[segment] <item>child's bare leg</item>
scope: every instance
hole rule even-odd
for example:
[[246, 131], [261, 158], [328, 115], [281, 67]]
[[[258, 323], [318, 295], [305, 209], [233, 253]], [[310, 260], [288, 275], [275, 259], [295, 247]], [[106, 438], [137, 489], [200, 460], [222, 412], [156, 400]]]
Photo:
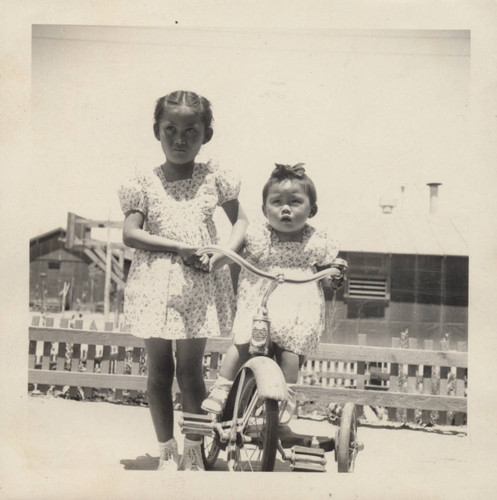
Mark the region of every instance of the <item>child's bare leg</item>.
[[243, 364], [250, 357], [249, 352], [249, 343], [238, 345], [234, 344], [230, 346], [223, 360], [222, 366], [219, 372], [219, 375], [206, 400], [203, 401], [202, 408], [207, 411], [219, 414], [223, 411], [233, 381], [239, 369]]
[[293, 389], [292, 385], [297, 383], [299, 370], [304, 360], [304, 357], [293, 352], [284, 350], [275, 344], [274, 347], [276, 360], [282, 371], [286, 382], [289, 384], [288, 390], [289, 394], [289, 398], [286, 404], [281, 407], [280, 416], [280, 424], [287, 424], [291, 419], [296, 407], [296, 395]]
[[219, 376], [224, 378], [230, 381], [233, 381], [238, 371], [241, 367], [250, 357], [249, 352], [249, 343], [244, 344], [235, 344], [231, 345], [227, 352], [225, 357], [224, 357], [222, 366], [219, 372]]
[[147, 390], [149, 402], [149, 407], [158, 441], [164, 443], [173, 438], [173, 413], [172, 386], [174, 375], [174, 358], [172, 352], [172, 342], [169, 340], [155, 338], [145, 339], [145, 344], [147, 355], [147, 367], [148, 371], [147, 386]]
[[[191, 413], [201, 413], [201, 404], [206, 395], [205, 384], [203, 376], [203, 358], [206, 342], [206, 338], [200, 339], [176, 340], [177, 369], [176, 373], [178, 382], [182, 395], [182, 405], [183, 411]], [[201, 435], [195, 434], [189, 434], [185, 436], [192, 441], [197, 441], [201, 440]]]
[[298, 374], [302, 357], [299, 355], [293, 352], [285, 350], [280, 347], [276, 345], [274, 347], [276, 360], [282, 371], [287, 384], [295, 384], [298, 380]]

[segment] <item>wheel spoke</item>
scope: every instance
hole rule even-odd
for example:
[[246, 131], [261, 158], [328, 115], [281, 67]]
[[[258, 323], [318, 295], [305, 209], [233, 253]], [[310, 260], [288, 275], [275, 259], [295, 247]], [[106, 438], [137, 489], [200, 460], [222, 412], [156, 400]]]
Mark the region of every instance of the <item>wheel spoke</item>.
[[256, 382], [252, 372], [245, 373], [245, 380], [243, 385], [239, 384], [238, 405], [236, 435], [236, 440], [233, 444], [234, 451], [230, 455], [231, 460], [229, 465], [233, 470], [250, 472], [272, 470], [276, 454], [278, 421], [277, 402], [272, 400], [267, 400], [258, 396]]
[[257, 447], [250, 447], [244, 446], [240, 451], [240, 456], [242, 451], [243, 451], [246, 458], [246, 463], [245, 461], [246, 467], [244, 468], [250, 468], [251, 471], [260, 471], [260, 466], [255, 465], [260, 461], [261, 457], [261, 450]]

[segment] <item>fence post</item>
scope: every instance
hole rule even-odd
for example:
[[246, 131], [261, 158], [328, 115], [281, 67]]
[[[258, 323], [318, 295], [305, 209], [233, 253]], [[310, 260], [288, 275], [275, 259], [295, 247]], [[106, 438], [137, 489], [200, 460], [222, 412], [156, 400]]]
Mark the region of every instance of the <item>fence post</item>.
[[[417, 385], [418, 365], [408, 364], [407, 371], [407, 375], [406, 392], [413, 394], [418, 392]], [[408, 422], [416, 422], [416, 416], [419, 410], [412, 408], [408, 408], [406, 411], [406, 418]], [[408, 349], [417, 349], [417, 338], [408, 338]]]
[[[118, 346], [118, 350], [116, 364], [116, 374], [124, 374], [125, 361], [126, 357], [126, 346]], [[115, 400], [119, 401], [123, 401], [123, 389], [115, 389]]]
[[[443, 396], [448, 396], [448, 379], [450, 368], [446, 366], [440, 366], [440, 389], [439, 394]], [[438, 411], [438, 423], [441, 425], [447, 425], [447, 411]], [[441, 340], [440, 345], [442, 351], [448, 351], [450, 346], [449, 341], [447, 340]]]
[[64, 371], [65, 367], [66, 353], [66, 343], [62, 342], [58, 343], [57, 361], [56, 370], [59, 371]]
[[[41, 367], [42, 370], [50, 370], [50, 362], [52, 343], [46, 340], [43, 344], [43, 349]], [[37, 388], [42, 394], [46, 394], [50, 386], [46, 384], [38, 384]], [[53, 322], [53, 318], [51, 318]]]
[[[356, 381], [357, 385], [357, 389], [364, 390], [365, 388], [365, 371], [366, 363], [363, 361], [357, 361], [357, 377]], [[366, 346], [367, 342], [367, 334], [358, 334], [358, 346]], [[364, 411], [363, 409], [363, 405], [356, 405], [357, 418], [363, 416]]]
[[[467, 368], [457, 367], [456, 370], [456, 380], [455, 384], [456, 394], [454, 394], [458, 397], [466, 397], [466, 388]], [[467, 422], [467, 414], [460, 412], [456, 412], [454, 418], [454, 425], [465, 425]], [[467, 342], [457, 342], [457, 348], [458, 352], [467, 352]]]
[[51, 342], [47, 341], [43, 342], [43, 349], [42, 364], [41, 369], [44, 370], [49, 370], [50, 368], [51, 345]]
[[[94, 371], [95, 360], [96, 350], [96, 346], [94, 345], [88, 344], [86, 364], [86, 372], [93, 373]], [[92, 387], [84, 387], [83, 390], [85, 398], [92, 398], [94, 390]], [[97, 331], [98, 330], [94, 321], [93, 320], [89, 328], [89, 329], [93, 331]]]
[[[407, 388], [408, 364], [404, 363], [399, 365], [398, 386], [400, 392], [407, 393]], [[400, 333], [400, 340], [399, 349], [405, 349], [409, 348], [409, 333], [408, 329]], [[397, 409], [397, 421], [404, 423], [407, 421], [407, 409], [403, 407]]]
[[[142, 349], [138, 347], [132, 348], [131, 359], [131, 375], [140, 375], [140, 365], [141, 353]], [[138, 391], [133, 389], [130, 393], [130, 398], [136, 400], [138, 395]]]
[[[423, 394], [433, 394], [432, 373], [432, 366], [423, 365]], [[432, 411], [428, 410], [422, 410], [422, 422], [425, 424], [430, 424], [432, 419]], [[429, 339], [424, 340], [424, 350], [433, 350], [433, 340]]]
[[[399, 364], [391, 362], [390, 365], [389, 391], [395, 392], [399, 392]], [[397, 418], [397, 408], [393, 407], [388, 407], [387, 409], [389, 422], [395, 422]], [[400, 348], [400, 338], [396, 337], [392, 337], [392, 348]]]
[[32, 340], [29, 343], [28, 367], [29, 369], [33, 369], [35, 368], [36, 360], [36, 356], [37, 342]]
[[[52, 342], [43, 342], [43, 351], [41, 359], [41, 370], [50, 370], [50, 356], [52, 349]], [[37, 388], [42, 394], [46, 394], [50, 386], [46, 384], [38, 384]], [[45, 326], [52, 329], [53, 325], [54, 319], [45, 317]]]
[[[110, 373], [110, 362], [111, 350], [111, 346], [104, 344], [102, 354], [101, 369], [101, 373], [108, 374]], [[105, 322], [104, 331], [113, 331], [113, 322]]]
[[[77, 343], [78, 344], [72, 343], [72, 350], [70, 368], [70, 372], [79, 372], [80, 363], [81, 349], [81, 344]], [[72, 398], [77, 397], [79, 392], [79, 388], [75, 386], [71, 386], [69, 389], [69, 396]], [[82, 325], [81, 326], [77, 329], [81, 329]]]
[[100, 368], [101, 373], [108, 374], [110, 373], [110, 362], [111, 350], [111, 346], [107, 345], [103, 346], [102, 354], [102, 358]]
[[[58, 349], [56, 357], [56, 371], [65, 371], [66, 351], [66, 342], [58, 342]], [[60, 328], [68, 328], [68, 321], [66, 318], [62, 318], [60, 322]], [[64, 388], [60, 385], [56, 385], [54, 390], [62, 391]]]

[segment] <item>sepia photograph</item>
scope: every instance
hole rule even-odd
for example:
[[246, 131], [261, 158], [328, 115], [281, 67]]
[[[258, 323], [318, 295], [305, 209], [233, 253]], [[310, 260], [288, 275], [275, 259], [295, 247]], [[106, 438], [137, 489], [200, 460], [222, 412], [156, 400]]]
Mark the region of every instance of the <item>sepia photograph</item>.
[[[493, 479], [490, 440], [495, 438], [496, 389], [490, 384], [495, 347], [492, 331], [495, 265], [495, 169], [489, 131], [495, 119], [495, 75], [488, 47], [497, 38], [489, 20], [496, 7], [490, 2], [432, 2], [412, 2], [396, 8], [385, 2], [351, 4], [315, 1], [305, 4], [277, 2], [265, 12], [261, 4], [226, 3], [218, 12], [196, 3], [168, 9], [166, 2], [139, 9], [123, 1], [96, 7], [47, 1], [46, 13], [29, 3], [29, 15], [15, 12], [22, 31], [6, 28], [10, 48], [22, 52], [25, 86], [10, 75], [14, 59], [7, 57], [7, 93], [22, 105], [6, 107], [23, 125], [8, 130], [5, 174], [15, 172], [4, 197], [16, 243], [4, 244], [5, 279], [2, 306], [4, 338], [13, 348], [5, 394], [17, 402], [3, 412], [7, 450], [2, 459], [2, 487], [7, 498], [248, 498], [488, 498]], [[208, 472], [199, 478], [182, 472]]]

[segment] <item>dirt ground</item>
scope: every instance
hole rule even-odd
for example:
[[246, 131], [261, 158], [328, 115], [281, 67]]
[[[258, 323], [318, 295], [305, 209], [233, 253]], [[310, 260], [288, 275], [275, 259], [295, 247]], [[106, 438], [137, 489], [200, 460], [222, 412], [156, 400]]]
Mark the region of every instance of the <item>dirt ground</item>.
[[[420, 498], [478, 498], [467, 480], [471, 441], [463, 428], [446, 428], [429, 431], [361, 425], [357, 432], [365, 447], [358, 457], [354, 474], [337, 474], [333, 451], [326, 453], [327, 469], [325, 473], [291, 473], [288, 463], [278, 460], [274, 473], [247, 474], [227, 472], [225, 457], [221, 454], [214, 471], [193, 475], [186, 473], [162, 474], [157, 472], [158, 454], [148, 408], [110, 403], [66, 400], [43, 396], [26, 398], [26, 432], [23, 440], [16, 443], [17, 461], [23, 473], [15, 487], [5, 480], [0, 486], [0, 498], [173, 498], [207, 499], [214, 498], [313, 498]], [[336, 428], [329, 423], [298, 418], [290, 422], [293, 432], [322, 436], [333, 436]], [[426, 493], [425, 486], [432, 484]]]

